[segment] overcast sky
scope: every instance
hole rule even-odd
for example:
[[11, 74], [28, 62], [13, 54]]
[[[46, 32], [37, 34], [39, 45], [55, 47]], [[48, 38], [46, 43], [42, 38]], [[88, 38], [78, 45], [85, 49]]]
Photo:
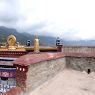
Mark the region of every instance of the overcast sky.
[[95, 0], [0, 0], [0, 26], [5, 26], [15, 28], [19, 31], [28, 32], [32, 34], [37, 34], [54, 36], [56, 37], [58, 36], [62, 38], [71, 39], [95, 39]]

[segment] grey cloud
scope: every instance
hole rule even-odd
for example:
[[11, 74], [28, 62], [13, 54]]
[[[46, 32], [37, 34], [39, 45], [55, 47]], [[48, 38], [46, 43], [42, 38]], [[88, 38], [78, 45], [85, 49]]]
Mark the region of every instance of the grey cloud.
[[[76, 35], [76, 31], [72, 30], [65, 31], [63, 30], [61, 31], [60, 29], [56, 30], [56, 27], [61, 27], [59, 26], [55, 26], [54, 28], [50, 27], [52, 26], [48, 24], [49, 21], [42, 21], [45, 20], [45, 18], [43, 19], [42, 17], [40, 20], [40, 15], [41, 17], [40, 13], [38, 16], [37, 12], [38, 8], [38, 6], [34, 6], [37, 7], [37, 11], [36, 9], [34, 13], [30, 7], [29, 6], [30, 10], [29, 12], [28, 8], [24, 9], [24, 7], [28, 7], [26, 6], [22, 6], [22, 7], [19, 5], [19, 1], [21, 0], [0, 0], [0, 5], [1, 5], [0, 8], [0, 26], [5, 26], [13, 28], [15, 28], [19, 31], [24, 32], [28, 32], [32, 34], [44, 35], [55, 36], [59, 36], [65, 39], [81, 39]], [[3, 6], [2, 7], [1, 3], [5, 5]], [[32, 22], [32, 16], [33, 18], [33, 23], [31, 23]], [[31, 21], [29, 21], [29, 24], [28, 21], [28, 20], [31, 20]], [[23, 0], [22, 0], [22, 2], [23, 4]], [[20, 10], [21, 8], [23, 9], [21, 10]], [[37, 20], [34, 19], [38, 18], [37, 19]], [[36, 21], [39, 20], [39, 22]], [[47, 19], [48, 20], [50, 18]], [[41, 12], [38, 12], [39, 13]], [[32, 15], [33, 13], [33, 16]]]
[[59, 35], [54, 35], [57, 33], [54, 33], [54, 30], [48, 30], [48, 29], [51, 25], [45, 22], [41, 23], [38, 23], [37, 25], [37, 23], [33, 25], [27, 29], [28, 33], [35, 35], [41, 35], [46, 36], [57, 37]]
[[19, 7], [17, 5], [17, 1], [19, 0], [15, 1], [17, 0], [0, 0], [0, 1], [2, 5], [3, 3], [3, 7], [1, 4], [0, 8], [1, 8], [0, 11], [0, 22], [3, 23], [10, 24], [10, 25], [17, 22], [20, 16], [19, 11]]
[[63, 34], [63, 39], [70, 40], [81, 40], [81, 37], [77, 36], [77, 34], [78, 32], [73, 29], [71, 29], [69, 30], [64, 33]]
[[8, 27], [17, 28], [18, 31], [22, 31], [27, 32], [34, 34], [38, 34], [45, 35], [47, 34], [45, 32], [49, 33], [45, 30], [45, 26], [46, 27], [50, 26], [46, 23], [48, 22], [42, 21], [44, 22], [40, 21], [42, 22], [38, 21], [40, 22], [34, 22], [31, 26], [31, 24], [26, 25], [28, 24], [24, 21], [27, 19], [25, 12], [24, 14], [21, 14], [20, 10], [19, 1], [20, 0], [0, 0], [1, 3], [5, 5], [2, 7], [1, 5], [2, 9], [0, 9], [0, 25], [3, 26], [3, 25]]
[[4, 13], [1, 17], [0, 15], [0, 21], [3, 22], [8, 23], [15, 22], [19, 19], [16, 15], [15, 17], [14, 14], [9, 15], [11, 14], [8, 15], [8, 14], [5, 15]]
[[39, 22], [41, 23], [36, 23], [30, 26], [29, 26], [27, 30], [30, 31], [30, 30], [34, 31], [38, 31], [48, 26], [49, 25], [45, 22]]

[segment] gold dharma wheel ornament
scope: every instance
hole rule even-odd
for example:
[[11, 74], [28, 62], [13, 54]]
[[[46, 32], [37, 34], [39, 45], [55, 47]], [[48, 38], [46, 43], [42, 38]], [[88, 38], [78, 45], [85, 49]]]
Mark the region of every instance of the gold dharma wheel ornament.
[[17, 49], [15, 47], [16, 41], [16, 37], [13, 35], [9, 35], [7, 39], [8, 47], [8, 49], [12, 50]]

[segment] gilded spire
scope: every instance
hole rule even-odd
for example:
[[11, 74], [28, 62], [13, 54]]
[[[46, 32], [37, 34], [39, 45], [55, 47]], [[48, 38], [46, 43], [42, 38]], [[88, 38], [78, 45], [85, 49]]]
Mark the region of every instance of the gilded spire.
[[38, 53], [39, 51], [39, 40], [37, 35], [36, 34], [34, 41], [34, 52]]

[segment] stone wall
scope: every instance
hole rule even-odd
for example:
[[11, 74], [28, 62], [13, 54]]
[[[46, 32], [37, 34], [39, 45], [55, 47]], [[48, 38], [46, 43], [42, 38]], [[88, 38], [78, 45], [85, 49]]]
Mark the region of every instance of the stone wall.
[[67, 52], [65, 53], [69, 52], [80, 53], [91, 53], [95, 52], [95, 46], [63, 46], [63, 52]]
[[60, 59], [56, 59], [42, 62], [33, 64], [28, 67], [27, 78], [26, 83], [27, 91], [30, 91], [32, 88], [32, 90], [39, 86], [40, 85], [48, 80], [53, 77], [61, 71], [64, 70], [65, 64], [65, 59], [63, 58], [58, 58]]
[[90, 70], [95, 72], [95, 57], [66, 57], [66, 67], [69, 68], [70, 68], [81, 71], [86, 71], [86, 73], [89, 68]]

